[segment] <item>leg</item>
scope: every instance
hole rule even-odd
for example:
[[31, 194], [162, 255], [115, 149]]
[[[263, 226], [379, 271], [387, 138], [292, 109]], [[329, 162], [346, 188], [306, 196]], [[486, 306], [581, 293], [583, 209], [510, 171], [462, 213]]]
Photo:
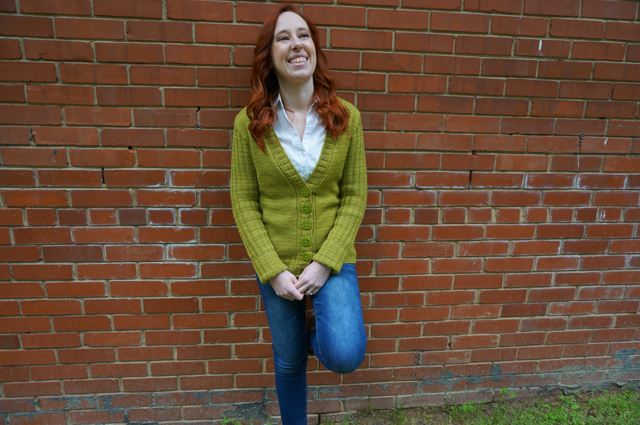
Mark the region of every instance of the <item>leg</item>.
[[362, 312], [359, 288], [354, 263], [345, 263], [339, 274], [332, 274], [318, 293], [311, 296], [316, 316], [316, 329], [310, 337], [310, 342], [315, 354], [326, 368], [337, 373], [351, 373], [363, 362], [366, 348], [366, 337]]
[[307, 341], [305, 323], [305, 301], [290, 301], [277, 296], [270, 284], [263, 284], [258, 280], [260, 291], [265, 307], [273, 343], [276, 384], [276, 388], [283, 425], [307, 425], [307, 384], [306, 380], [307, 350]]

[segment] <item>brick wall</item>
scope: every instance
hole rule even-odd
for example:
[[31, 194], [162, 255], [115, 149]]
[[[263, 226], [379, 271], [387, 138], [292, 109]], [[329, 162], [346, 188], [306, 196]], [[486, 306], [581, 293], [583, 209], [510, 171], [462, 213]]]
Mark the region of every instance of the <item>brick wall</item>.
[[[640, 26], [637, 1], [557, 0], [320, 0], [301, 7], [321, 27], [321, 36], [343, 96], [362, 110], [369, 171], [369, 206], [357, 242], [363, 306], [369, 339], [367, 360], [357, 372], [343, 376], [326, 371], [312, 357], [309, 364], [311, 421], [321, 412], [337, 419], [348, 410], [458, 402], [494, 399], [506, 387], [523, 396], [559, 388], [589, 388], [640, 381], [640, 120]], [[0, 0], [0, 262], [0, 414], [5, 424], [124, 423], [208, 423], [223, 416], [257, 420], [277, 415], [269, 332], [249, 261], [232, 218], [228, 191], [231, 131], [234, 115], [247, 102], [252, 47], [262, 21], [277, 3], [192, 0]]]

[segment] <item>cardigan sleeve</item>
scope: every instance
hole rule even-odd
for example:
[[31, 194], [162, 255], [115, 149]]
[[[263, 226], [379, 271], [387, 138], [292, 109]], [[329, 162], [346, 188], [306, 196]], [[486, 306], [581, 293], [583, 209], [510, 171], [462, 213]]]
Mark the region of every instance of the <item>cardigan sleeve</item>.
[[313, 260], [328, 266], [336, 273], [340, 272], [343, 262], [353, 245], [365, 212], [367, 195], [367, 174], [362, 126], [359, 112], [354, 108], [351, 112], [351, 122], [350, 128], [351, 136], [349, 148], [345, 162], [343, 174], [340, 183], [340, 204], [333, 227], [317, 253], [313, 256]]
[[263, 284], [267, 284], [271, 278], [288, 269], [276, 253], [263, 222], [262, 213], [260, 209], [258, 180], [255, 167], [253, 162], [250, 144], [250, 136], [245, 125], [239, 124], [240, 119], [236, 118], [233, 136], [231, 174], [231, 187], [230, 191], [233, 215], [243, 242], [259, 279]]

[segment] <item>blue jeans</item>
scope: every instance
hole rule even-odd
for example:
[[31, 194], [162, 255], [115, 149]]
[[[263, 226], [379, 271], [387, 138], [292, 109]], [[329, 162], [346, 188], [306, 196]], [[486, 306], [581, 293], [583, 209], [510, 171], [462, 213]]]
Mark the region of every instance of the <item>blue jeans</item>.
[[258, 281], [261, 295], [264, 302], [273, 343], [276, 387], [283, 425], [307, 425], [307, 393], [306, 370], [309, 344], [320, 362], [328, 369], [337, 373], [350, 373], [357, 369], [364, 359], [367, 339], [364, 326], [358, 282], [354, 263], [344, 263], [339, 274], [331, 274], [323, 287], [311, 297], [316, 319], [316, 327], [307, 340], [305, 320], [305, 301], [290, 301], [276, 295], [270, 284], [262, 284]]

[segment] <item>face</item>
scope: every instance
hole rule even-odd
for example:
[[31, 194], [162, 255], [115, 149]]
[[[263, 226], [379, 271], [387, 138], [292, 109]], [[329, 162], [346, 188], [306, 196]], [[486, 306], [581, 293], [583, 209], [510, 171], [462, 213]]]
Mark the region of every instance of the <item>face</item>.
[[315, 46], [312, 40], [309, 29], [305, 21], [298, 14], [291, 12], [284, 12], [278, 18], [271, 48], [271, 58], [273, 66], [279, 81], [286, 84], [306, 83], [311, 79], [316, 67], [316, 53]]

